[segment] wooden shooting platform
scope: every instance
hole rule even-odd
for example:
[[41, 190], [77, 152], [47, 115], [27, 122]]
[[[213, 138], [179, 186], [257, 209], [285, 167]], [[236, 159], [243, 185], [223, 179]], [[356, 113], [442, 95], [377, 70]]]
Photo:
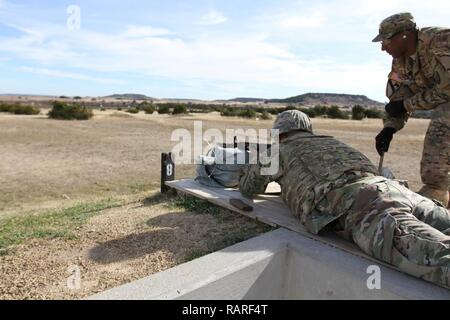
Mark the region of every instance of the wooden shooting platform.
[[[384, 265], [397, 270], [398, 269], [366, 254], [355, 244], [338, 236], [334, 233], [330, 232], [321, 233], [320, 236], [309, 233], [296, 217], [292, 213], [288, 207], [283, 202], [279, 194], [280, 190], [280, 186], [275, 183], [271, 183], [267, 188], [265, 194], [260, 195], [254, 199], [249, 199], [242, 196], [239, 190], [231, 188], [216, 188], [203, 185], [191, 179], [183, 179], [185, 180], [165, 181], [166, 186], [174, 189], [179, 193], [189, 195], [206, 200], [216, 205], [244, 215], [267, 224], [273, 227], [285, 228], [306, 237], [345, 251], [354, 255], [362, 257], [375, 262], [380, 265]], [[229, 199], [239, 199], [253, 207], [253, 211], [243, 211], [230, 204]]]

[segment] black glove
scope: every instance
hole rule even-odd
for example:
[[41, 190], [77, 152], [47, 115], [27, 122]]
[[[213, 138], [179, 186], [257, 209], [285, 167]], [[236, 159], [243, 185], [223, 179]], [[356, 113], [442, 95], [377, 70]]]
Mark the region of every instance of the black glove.
[[407, 111], [404, 106], [404, 102], [401, 100], [397, 101], [392, 101], [388, 103], [385, 107], [386, 112], [392, 117], [400, 117], [407, 113]]
[[393, 137], [393, 135], [397, 130], [393, 128], [389, 127], [384, 127], [381, 131], [375, 138], [376, 142], [376, 149], [380, 156], [385, 152], [388, 152], [390, 143]]

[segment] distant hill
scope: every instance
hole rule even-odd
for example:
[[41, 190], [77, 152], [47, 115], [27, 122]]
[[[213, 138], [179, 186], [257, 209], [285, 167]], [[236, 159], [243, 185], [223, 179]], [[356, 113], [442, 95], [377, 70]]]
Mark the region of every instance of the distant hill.
[[265, 99], [259, 98], [233, 98], [235, 99], [226, 100], [230, 102], [235, 102], [250, 103], [261, 102], [265, 101]]
[[108, 96], [102, 98], [109, 98], [121, 100], [154, 100], [154, 98], [141, 94], [133, 94], [128, 93], [124, 94], [115, 94]]
[[236, 102], [257, 102], [280, 103], [291, 103], [300, 104], [305, 106], [326, 105], [351, 106], [358, 104], [363, 106], [370, 107], [384, 107], [383, 103], [370, 99], [363, 95], [340, 94], [328, 93], [308, 93], [284, 99], [273, 99], [251, 98], [236, 98], [227, 101]]

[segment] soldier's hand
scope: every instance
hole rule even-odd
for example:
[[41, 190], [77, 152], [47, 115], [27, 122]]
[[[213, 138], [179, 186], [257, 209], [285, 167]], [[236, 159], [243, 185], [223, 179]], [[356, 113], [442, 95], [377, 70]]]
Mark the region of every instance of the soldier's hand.
[[375, 137], [376, 143], [376, 149], [379, 155], [381, 156], [384, 152], [388, 152], [391, 140], [392, 140], [393, 136], [393, 135], [396, 131], [396, 129], [390, 127], [386, 127], [381, 130], [381, 132]]
[[404, 106], [404, 102], [401, 100], [397, 101], [392, 101], [388, 103], [385, 107], [386, 112], [392, 117], [400, 117], [407, 113], [407, 111]]

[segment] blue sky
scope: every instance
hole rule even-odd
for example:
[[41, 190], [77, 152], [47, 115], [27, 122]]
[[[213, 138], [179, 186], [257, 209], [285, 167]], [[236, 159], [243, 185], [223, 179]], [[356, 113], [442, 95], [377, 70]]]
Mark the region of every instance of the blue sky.
[[[140, 93], [159, 98], [227, 99], [237, 97], [283, 98], [309, 92], [323, 92], [363, 94], [375, 100], [384, 101], [385, 81], [390, 65], [390, 57], [380, 50], [380, 44], [370, 42], [376, 34], [381, 20], [391, 14], [404, 11], [412, 12], [419, 26], [449, 26], [450, 0], [415, 1], [389, 0], [368, 1], [346, 0], [335, 1], [225, 0], [164, 1], [122, 0], [23, 1], [0, 0], [0, 93], [98, 96], [116, 93]], [[68, 7], [73, 5], [79, 8], [79, 21]]]

